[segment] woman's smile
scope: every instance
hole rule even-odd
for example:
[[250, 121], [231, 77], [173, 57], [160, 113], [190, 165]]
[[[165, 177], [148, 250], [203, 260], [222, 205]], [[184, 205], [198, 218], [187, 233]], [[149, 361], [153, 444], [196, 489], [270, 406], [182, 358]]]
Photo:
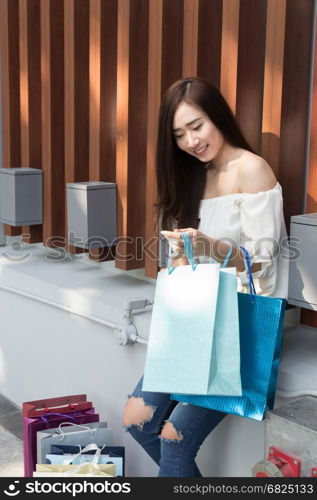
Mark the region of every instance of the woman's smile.
[[193, 149], [192, 150], [193, 153], [199, 156], [202, 156], [206, 151], [208, 147], [208, 143], [207, 145], [201, 146], [199, 148]]

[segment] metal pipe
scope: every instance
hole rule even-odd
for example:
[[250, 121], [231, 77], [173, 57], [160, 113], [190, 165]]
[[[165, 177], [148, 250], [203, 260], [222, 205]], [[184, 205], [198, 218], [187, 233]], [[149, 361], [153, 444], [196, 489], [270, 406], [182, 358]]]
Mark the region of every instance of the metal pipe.
[[25, 292], [8, 285], [0, 284], [0, 288], [8, 291], [40, 302], [63, 310], [90, 320], [112, 328], [119, 328], [119, 325], [99, 318], [95, 316], [82, 313], [75, 309], [70, 306], [60, 304], [54, 301], [46, 299], [35, 294], [29, 292]]

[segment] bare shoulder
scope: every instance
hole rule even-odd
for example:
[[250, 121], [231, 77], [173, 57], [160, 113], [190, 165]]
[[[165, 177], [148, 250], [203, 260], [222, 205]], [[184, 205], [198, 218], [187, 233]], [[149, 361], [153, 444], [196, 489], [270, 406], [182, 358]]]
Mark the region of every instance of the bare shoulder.
[[269, 164], [261, 157], [249, 151], [244, 151], [239, 160], [238, 168], [240, 192], [255, 193], [268, 190], [273, 189], [277, 183], [277, 180], [273, 171]]

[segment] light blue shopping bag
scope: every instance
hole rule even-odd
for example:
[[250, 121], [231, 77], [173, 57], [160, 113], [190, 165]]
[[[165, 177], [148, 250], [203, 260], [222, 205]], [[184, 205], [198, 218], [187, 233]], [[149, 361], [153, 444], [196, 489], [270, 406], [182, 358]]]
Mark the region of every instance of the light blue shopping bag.
[[159, 271], [156, 287], [142, 389], [148, 391], [170, 393], [197, 394], [241, 395], [239, 327], [236, 268], [220, 268], [219, 263], [196, 264], [193, 258], [190, 240], [187, 233], [181, 233], [185, 246], [185, 252], [191, 264]]
[[265, 416], [266, 409], [273, 409], [276, 387], [277, 375], [282, 345], [283, 331], [286, 303], [286, 299], [267, 296], [256, 296], [251, 271], [250, 261], [246, 248], [240, 247], [246, 253], [246, 263], [248, 268], [250, 293], [238, 293], [240, 331], [241, 361], [242, 395], [238, 397], [230, 396], [217, 396], [213, 395], [205, 396], [182, 394], [172, 394], [171, 398], [175, 400], [257, 420], [262, 420]]

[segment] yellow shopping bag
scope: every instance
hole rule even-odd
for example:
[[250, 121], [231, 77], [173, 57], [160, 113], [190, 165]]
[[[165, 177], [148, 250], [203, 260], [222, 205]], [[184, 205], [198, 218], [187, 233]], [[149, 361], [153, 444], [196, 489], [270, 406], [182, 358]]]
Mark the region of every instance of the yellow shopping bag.
[[116, 475], [116, 469], [114, 464], [104, 464], [82, 463], [83, 464], [75, 465], [51, 464], [36, 464], [36, 470], [33, 474], [33, 477], [56, 477], [60, 476], [69, 477], [100, 476], [104, 476], [113, 477]]

